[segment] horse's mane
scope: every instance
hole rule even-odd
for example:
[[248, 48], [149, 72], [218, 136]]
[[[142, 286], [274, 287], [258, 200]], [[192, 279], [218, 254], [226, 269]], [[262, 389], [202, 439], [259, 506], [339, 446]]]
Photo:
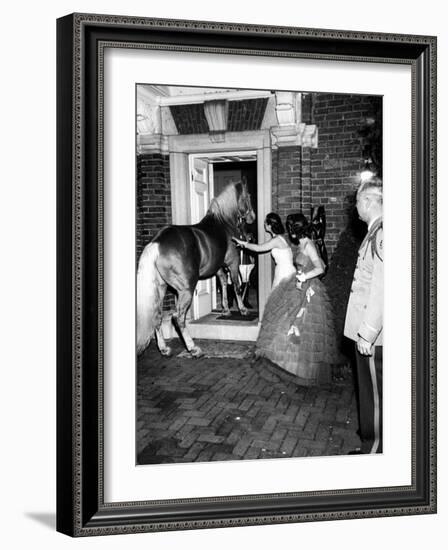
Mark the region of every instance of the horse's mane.
[[238, 202], [242, 192], [243, 192], [243, 186], [241, 182], [234, 183], [229, 183], [217, 197], [213, 198], [206, 215], [212, 217], [218, 221], [231, 229], [235, 229], [238, 222]]

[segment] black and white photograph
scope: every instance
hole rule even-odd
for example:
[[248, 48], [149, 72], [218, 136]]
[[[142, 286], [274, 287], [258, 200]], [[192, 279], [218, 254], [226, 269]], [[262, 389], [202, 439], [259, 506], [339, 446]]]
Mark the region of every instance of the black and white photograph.
[[383, 98], [379, 95], [345, 94], [328, 91], [234, 89], [138, 83], [136, 89], [136, 465], [274, 459], [382, 453], [383, 412], [382, 408], [383, 290]]
[[445, 207], [448, 197], [442, 167], [447, 149], [448, 37], [442, 1], [360, 4], [358, 0], [254, 3], [166, 0], [159, 2], [100, 0], [35, 3], [7, 3], [2, 32], [2, 273], [2, 547], [12, 549], [171, 550], [271, 550], [283, 547], [378, 550], [398, 541], [404, 549], [442, 548], [448, 517], [448, 438], [443, 436], [448, 415], [448, 371], [444, 366], [443, 336], [448, 324], [448, 303]]
[[58, 91], [58, 191], [59, 328], [58, 337], [58, 531], [75, 536], [229, 527], [435, 513], [435, 262], [435, 37], [172, 20], [76, 13], [58, 20]]

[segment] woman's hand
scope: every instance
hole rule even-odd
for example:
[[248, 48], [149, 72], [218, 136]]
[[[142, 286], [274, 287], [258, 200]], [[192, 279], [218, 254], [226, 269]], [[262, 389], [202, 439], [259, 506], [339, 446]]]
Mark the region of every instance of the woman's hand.
[[244, 248], [245, 246], [245, 241], [243, 241], [235, 237], [232, 237], [232, 241], [239, 247]]
[[299, 270], [296, 275], [296, 287], [298, 290], [302, 290], [302, 283], [306, 281], [307, 279], [304, 274], [301, 270]]

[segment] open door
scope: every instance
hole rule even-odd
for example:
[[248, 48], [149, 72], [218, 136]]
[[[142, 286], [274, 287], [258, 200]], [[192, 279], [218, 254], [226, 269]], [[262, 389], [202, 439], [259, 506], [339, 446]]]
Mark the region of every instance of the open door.
[[[190, 195], [191, 199], [191, 223], [194, 224], [199, 222], [205, 215], [209, 207], [210, 201], [213, 197], [213, 188], [212, 165], [204, 158], [200, 158], [190, 155], [190, 165], [191, 191]], [[213, 304], [212, 279], [198, 281], [192, 303], [192, 308], [193, 320], [196, 320], [208, 314], [212, 311]]]

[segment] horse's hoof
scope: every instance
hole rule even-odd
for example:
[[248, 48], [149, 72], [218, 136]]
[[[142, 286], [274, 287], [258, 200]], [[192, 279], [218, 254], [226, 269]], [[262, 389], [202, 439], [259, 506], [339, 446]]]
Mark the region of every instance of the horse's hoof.
[[243, 316], [245, 316], [249, 314], [249, 312], [247, 308], [243, 307], [242, 309], [241, 307], [240, 314]]
[[221, 315], [226, 317], [230, 317], [231, 316], [231, 312], [229, 308], [228, 310], [222, 310], [222, 314]]
[[171, 357], [172, 355], [172, 351], [171, 347], [167, 347], [161, 350], [160, 351], [161, 355], [165, 356], [166, 357]]
[[195, 346], [190, 350], [189, 350], [192, 357], [198, 358], [202, 356], [203, 354], [203, 353], [200, 347], [196, 346]]

